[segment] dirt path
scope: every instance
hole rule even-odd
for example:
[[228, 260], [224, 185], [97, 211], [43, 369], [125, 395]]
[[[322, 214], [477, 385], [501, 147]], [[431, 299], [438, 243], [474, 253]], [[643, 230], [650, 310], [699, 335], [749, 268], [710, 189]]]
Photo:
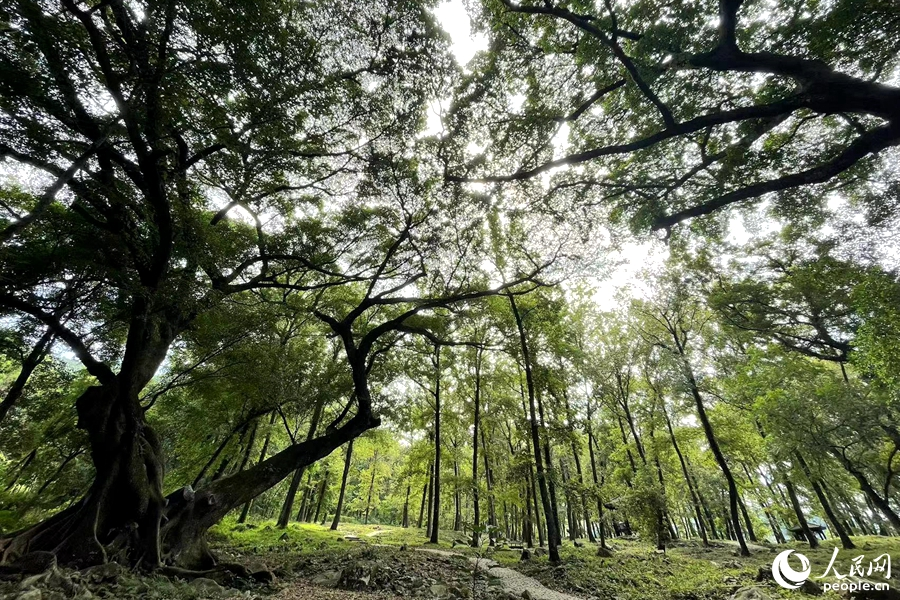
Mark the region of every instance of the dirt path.
[[392, 532], [389, 530], [375, 530], [366, 534], [366, 537], [378, 537], [376, 536], [387, 534]]
[[[467, 557], [470, 563], [477, 566], [480, 571], [489, 572], [491, 576], [499, 579], [505, 591], [520, 597], [527, 590], [534, 600], [583, 600], [580, 598], [572, 595], [554, 591], [547, 588], [534, 578], [524, 575], [513, 569], [501, 566], [495, 561], [488, 559], [478, 559], [474, 557]], [[466, 556], [462, 554], [443, 550], [424, 548], [416, 548], [417, 551], [429, 553], [447, 557]]]

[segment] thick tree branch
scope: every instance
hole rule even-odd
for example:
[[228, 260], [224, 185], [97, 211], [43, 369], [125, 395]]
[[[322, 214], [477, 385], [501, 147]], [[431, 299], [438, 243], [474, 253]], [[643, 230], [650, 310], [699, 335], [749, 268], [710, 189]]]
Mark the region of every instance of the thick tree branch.
[[57, 317], [35, 306], [6, 293], [0, 293], [0, 305], [9, 307], [29, 315], [41, 321], [60, 339], [67, 344], [91, 375], [97, 378], [101, 384], [112, 384], [117, 378], [108, 365], [94, 358], [79, 336], [74, 332], [66, 327]]
[[656, 219], [651, 227], [655, 230], [664, 229], [691, 218], [708, 214], [723, 207], [748, 199], [756, 198], [768, 193], [777, 192], [811, 184], [822, 183], [850, 168], [869, 154], [875, 154], [900, 142], [900, 125], [879, 128], [859, 137], [831, 161], [806, 170], [755, 184], [730, 192], [698, 205]]

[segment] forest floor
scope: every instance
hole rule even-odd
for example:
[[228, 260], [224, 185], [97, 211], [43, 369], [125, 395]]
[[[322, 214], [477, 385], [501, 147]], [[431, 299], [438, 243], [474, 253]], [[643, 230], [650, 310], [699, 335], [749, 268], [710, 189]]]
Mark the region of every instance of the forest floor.
[[[338, 532], [312, 524], [292, 524], [285, 533], [270, 523], [247, 525], [225, 523], [216, 528], [216, 542], [223, 551], [264, 560], [270, 568], [302, 586], [300, 593], [287, 581], [277, 600], [346, 598], [360, 600], [397, 597], [503, 599], [522, 598], [525, 589], [533, 600], [714, 600], [734, 598], [802, 598], [806, 592], [781, 589], [771, 578], [772, 561], [781, 551], [793, 549], [809, 558], [812, 581], [818, 584], [837, 581], [832, 577], [816, 579], [827, 570], [837, 540], [825, 540], [816, 551], [796, 542], [782, 545], [751, 544], [751, 557], [738, 557], [736, 544], [718, 541], [706, 548], [698, 541], [673, 541], [665, 554], [658, 553], [653, 545], [637, 540], [613, 539], [607, 544], [614, 550], [610, 558], [597, 557], [595, 546], [584, 541], [579, 548], [566, 539], [561, 550], [562, 564], [554, 567], [543, 552], [532, 552], [531, 560], [521, 561], [522, 550], [506, 548], [472, 548], [466, 545], [471, 534], [441, 530], [439, 545], [428, 544], [422, 529], [372, 525], [342, 524]], [[846, 576], [855, 557], [864, 556], [863, 566], [882, 554], [900, 558], [900, 538], [854, 537], [858, 550], [840, 550], [834, 566]], [[889, 581], [893, 592], [900, 589], [900, 566]], [[366, 596], [334, 594], [346, 590], [366, 590]], [[839, 592], [828, 592], [824, 598], [841, 598]], [[878, 574], [867, 577], [871, 581], [884, 582]], [[804, 588], [815, 594], [817, 585]], [[796, 557], [789, 564], [800, 567]]]
[[[88, 600], [92, 598], [194, 600], [220, 598], [255, 600], [636, 600], [772, 600], [789, 597], [797, 600], [822, 590], [812, 586], [794, 592], [780, 588], [770, 577], [772, 562], [779, 552], [793, 548], [810, 559], [812, 581], [833, 582], [834, 578], [816, 580], [830, 564], [835, 540], [824, 541], [816, 551], [797, 543], [778, 546], [754, 545], [750, 557], [738, 557], [735, 544], [720, 541], [708, 548], [695, 541], [674, 541], [663, 555], [652, 545], [638, 540], [610, 539], [611, 557], [596, 556], [596, 546], [584, 542], [579, 548], [567, 540], [561, 549], [562, 564], [553, 566], [542, 551], [532, 551], [530, 560], [521, 560], [523, 550], [507, 548], [467, 547], [467, 534], [442, 530], [439, 545], [426, 543], [422, 529], [345, 523], [337, 533], [319, 525], [293, 523], [285, 530], [277, 529], [273, 522], [237, 524], [231, 519], [212, 530], [212, 547], [223, 562], [240, 563], [253, 572], [272, 573], [271, 580], [220, 582], [205, 578], [190, 581], [136, 575], [114, 566], [79, 572], [56, 570], [27, 579], [0, 581], [0, 600]], [[841, 551], [834, 564], [843, 575], [848, 573], [853, 558], [863, 555], [862, 566], [881, 555], [900, 556], [900, 538], [857, 537], [857, 551]], [[900, 598], [900, 572], [891, 572], [891, 595], [853, 597], [890, 600]], [[849, 598], [836, 592], [827, 592], [823, 598]], [[878, 574], [867, 577], [872, 581], [886, 581]], [[794, 558], [791, 563], [795, 569], [800, 563]]]

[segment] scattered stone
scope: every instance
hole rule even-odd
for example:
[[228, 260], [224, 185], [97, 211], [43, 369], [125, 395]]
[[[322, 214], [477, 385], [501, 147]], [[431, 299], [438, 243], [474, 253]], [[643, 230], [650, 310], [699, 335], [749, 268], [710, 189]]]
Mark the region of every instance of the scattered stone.
[[251, 578], [257, 582], [270, 585], [274, 584], [276, 579], [274, 573], [267, 569], [255, 571], [250, 574]]
[[531, 552], [527, 549], [523, 549], [520, 558], [521, 561], [527, 561], [531, 559]]
[[534, 555], [535, 557], [539, 557], [543, 556], [547, 554], [547, 550], [546, 549], [542, 547], [537, 547], [539, 548], [534, 549]]
[[16, 595], [15, 600], [42, 600], [42, 594], [40, 590], [34, 588], [21, 592], [17, 597]]
[[430, 586], [430, 591], [432, 595], [439, 598], [444, 597], [448, 595], [448, 590], [447, 586], [440, 584], [435, 584]]
[[369, 587], [375, 567], [368, 563], [356, 563], [342, 570], [338, 588], [349, 590], [362, 590]]
[[598, 545], [596, 554], [598, 557], [605, 558], [612, 558], [613, 554], [612, 550]]
[[20, 590], [25, 590], [47, 585], [50, 576], [50, 572], [39, 574], [28, 577], [22, 580], [19, 586]]
[[883, 581], [879, 582], [858, 578], [852, 578], [840, 583], [857, 584], [861, 584], [868, 583], [870, 589], [864, 590], [857, 590], [853, 591], [845, 590], [840, 591], [841, 596], [847, 600], [900, 600], [900, 591], [893, 588], [882, 590], [871, 589], [878, 583], [886, 583]]
[[739, 561], [733, 560], [729, 560], [722, 563], [722, 564], [725, 568], [734, 569], [739, 569], [743, 567], [743, 566]]
[[202, 577], [194, 579], [190, 582], [190, 586], [196, 590], [200, 595], [210, 595], [217, 596], [222, 594], [225, 592], [225, 588], [224, 588], [212, 579]]
[[774, 581], [771, 567], [765, 566], [759, 566], [757, 574], [755, 578], [757, 582]]
[[740, 588], [735, 593], [730, 600], [773, 600], [772, 597], [761, 588], [754, 586]]
[[83, 569], [81, 573], [85, 580], [94, 583], [112, 583], [117, 581], [122, 572], [122, 568], [118, 563], [110, 562]]
[[819, 584], [812, 580], [808, 579], [803, 583], [799, 589], [803, 592], [809, 595], [814, 595], [818, 596], [824, 594], [824, 590]]
[[323, 587], [332, 588], [336, 588], [341, 580], [342, 574], [342, 570], [329, 570], [321, 573], [315, 576], [312, 581], [315, 584]]

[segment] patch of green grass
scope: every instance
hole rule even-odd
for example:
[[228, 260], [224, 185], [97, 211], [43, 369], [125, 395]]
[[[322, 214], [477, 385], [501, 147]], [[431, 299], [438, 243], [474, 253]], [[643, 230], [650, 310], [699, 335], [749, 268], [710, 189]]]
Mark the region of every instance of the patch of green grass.
[[[580, 548], [565, 545], [561, 549], [562, 565], [552, 566], [545, 556], [525, 562], [519, 562], [520, 552], [496, 552], [494, 559], [538, 579], [549, 588], [605, 598], [617, 598], [621, 600], [710, 600], [730, 598], [737, 588], [752, 585], [763, 585], [771, 596], [797, 599], [797, 592], [782, 589], [772, 582], [757, 583], [756, 578], [760, 568], [771, 568], [772, 562], [780, 551], [792, 549], [806, 556], [811, 564], [811, 579], [819, 584], [838, 581], [834, 577], [818, 580], [827, 568], [838, 540], [823, 540], [817, 550], [811, 550], [800, 542], [754, 550], [749, 558], [736, 556], [737, 546], [719, 542], [706, 549], [698, 542], [675, 543], [664, 555], [657, 553], [652, 545], [638, 541], [612, 540], [611, 545], [616, 549], [613, 558], [598, 558], [592, 545]], [[856, 550], [840, 550], [835, 565], [843, 575], [848, 573], [852, 558], [864, 555], [863, 565], [885, 552], [895, 558], [900, 557], [900, 538], [855, 537]], [[891, 587], [898, 586], [898, 572], [892, 571]], [[872, 575], [872, 581], [884, 581], [880, 575]], [[838, 598], [837, 592], [830, 592], [825, 598]], [[800, 564], [793, 559], [792, 564], [796, 569]]]
[[[837, 581], [833, 578], [818, 580], [827, 568], [838, 540], [825, 540], [816, 551], [796, 542], [777, 546], [755, 547], [750, 557], [738, 557], [736, 544], [714, 542], [713, 547], [704, 547], [697, 541], [674, 542], [664, 555], [657, 553], [652, 545], [641, 541], [609, 540], [615, 551], [612, 558], [597, 558], [595, 545], [586, 544], [578, 549], [566, 541], [561, 549], [562, 563], [557, 566], [550, 564], [546, 556], [535, 557], [525, 562], [520, 562], [521, 550], [483, 548], [475, 549], [465, 544], [469, 534], [441, 530], [438, 547], [428, 543], [423, 529], [348, 523], [335, 532], [319, 525], [293, 523], [285, 530], [278, 529], [273, 521], [258, 522], [242, 526], [230, 519], [213, 529], [217, 545], [240, 553], [261, 556], [276, 554], [282, 557], [343, 555], [382, 545], [450, 549], [457, 553], [471, 555], [478, 553], [539, 580], [547, 587], [580, 595], [621, 600], [712, 600], [727, 599], [739, 588], [750, 585], [763, 585], [771, 596], [797, 599], [797, 593], [779, 587], [771, 581], [759, 583], [755, 579], [760, 568], [769, 568], [778, 552], [789, 549], [799, 552], [810, 560], [813, 580], [819, 583]], [[900, 558], [900, 538], [870, 537], [855, 537], [856, 550], [840, 550], [835, 565], [842, 574], [847, 574], [853, 558], [864, 555], [863, 565], [880, 555], [887, 554], [894, 559]], [[892, 587], [900, 586], [900, 564], [892, 574]], [[348, 535], [359, 537], [361, 542], [348, 542], [343, 538]], [[881, 575], [872, 575], [872, 581], [882, 581]], [[799, 563], [794, 559], [790, 562], [796, 569]], [[838, 598], [834, 592], [825, 598]]]

